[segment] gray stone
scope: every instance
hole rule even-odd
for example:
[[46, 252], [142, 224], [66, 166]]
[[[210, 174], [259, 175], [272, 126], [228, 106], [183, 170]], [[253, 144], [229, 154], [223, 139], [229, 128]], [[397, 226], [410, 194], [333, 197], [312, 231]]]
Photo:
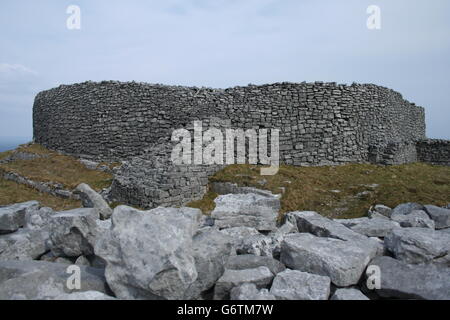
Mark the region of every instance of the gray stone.
[[378, 214], [384, 216], [382, 217], [390, 218], [392, 213], [392, 209], [389, 207], [384, 205], [378, 204], [373, 207], [371, 207], [368, 214], [369, 216], [370, 217], [375, 214], [375, 215]]
[[412, 264], [425, 263], [443, 264], [450, 266], [450, 234], [448, 234], [426, 228], [402, 228], [400, 229], [395, 229], [384, 239], [386, 248], [392, 253], [395, 258]]
[[56, 296], [53, 300], [74, 300], [78, 301], [83, 300], [117, 300], [117, 299], [113, 297], [97, 291], [86, 291], [82, 292], [66, 293]]
[[2, 207], [0, 207], [0, 233], [4, 233], [13, 232], [17, 230], [25, 225], [25, 217], [27, 212], [37, 210], [39, 207], [39, 202], [35, 201], [30, 201]]
[[278, 274], [274, 279], [270, 292], [273, 295], [279, 300], [327, 300], [330, 294], [330, 287], [331, 283], [329, 277], [288, 269]]
[[211, 215], [215, 220], [215, 225], [220, 228], [243, 227], [241, 226], [253, 227], [261, 231], [271, 231], [276, 229], [276, 221], [279, 209], [280, 209], [280, 202], [279, 198], [250, 193], [246, 194], [231, 194], [218, 196], [214, 201], [215, 201], [216, 206]]
[[101, 195], [94, 190], [88, 185], [84, 183], [80, 183], [76, 188], [74, 192], [75, 194], [79, 195], [81, 200], [84, 207], [89, 208], [94, 208], [98, 210], [101, 219], [108, 219], [111, 215], [113, 211], [109, 206], [107, 202], [105, 201]]
[[195, 266], [197, 273], [197, 279], [191, 284], [186, 292], [185, 299], [198, 299], [202, 292], [206, 291], [212, 288], [217, 280], [222, 276], [225, 269], [225, 265], [229, 258], [233, 248], [232, 239], [219, 231], [211, 228], [206, 228], [198, 232], [193, 239], [193, 255], [195, 262]]
[[416, 203], [404, 203], [397, 206], [393, 209], [390, 217], [393, 219], [394, 217], [403, 215], [407, 215], [411, 213], [412, 211], [417, 210], [423, 210], [424, 208], [424, 206], [420, 204]]
[[189, 208], [157, 208], [147, 211], [141, 211], [125, 206], [119, 206], [114, 209], [112, 217], [112, 229], [101, 236], [95, 247], [95, 254], [107, 262], [105, 274], [109, 285], [117, 297], [123, 299], [181, 299], [186, 295], [188, 290], [198, 277], [194, 257], [192, 236], [196, 233], [201, 215], [201, 210]]
[[73, 272], [68, 272], [68, 265], [41, 261], [0, 261], [0, 300], [27, 299], [27, 300], [46, 299], [51, 299], [65, 293], [88, 291], [94, 290], [104, 293], [109, 293], [102, 270], [88, 267], [80, 266], [80, 283], [81, 287], [79, 290], [73, 289], [69, 289], [67, 285], [70, 276], [74, 274]]
[[263, 266], [267, 267], [274, 275], [278, 274], [286, 269], [284, 265], [279, 261], [267, 256], [260, 256], [249, 254], [239, 255], [231, 256], [228, 260], [226, 264], [226, 269], [235, 270], [254, 269]]
[[94, 253], [93, 249], [98, 231], [95, 217], [97, 213], [95, 208], [81, 208], [71, 210], [58, 212], [51, 217], [50, 222], [50, 248], [55, 255], [60, 256], [77, 257], [81, 255], [90, 255]]
[[379, 267], [380, 274], [381, 286], [376, 292], [382, 297], [389, 298], [412, 299], [445, 300], [450, 300], [450, 268], [430, 264], [412, 265], [406, 263], [386, 256], [382, 257], [378, 257], [371, 261], [370, 266], [375, 266]]
[[296, 219], [299, 232], [310, 233], [318, 237], [322, 237], [338, 239], [351, 242], [354, 245], [359, 246], [369, 253], [370, 257], [372, 258], [382, 253], [382, 249], [378, 242], [354, 231], [337, 222], [326, 218], [315, 212], [309, 211], [305, 211], [303, 212], [291, 212], [290, 214]]
[[352, 288], [340, 288], [342, 289], [337, 289], [330, 299], [331, 300], [351, 301], [360, 300], [369, 300], [369, 298], [363, 294], [360, 290]]
[[34, 210], [27, 210], [25, 217], [25, 227], [29, 229], [38, 230], [44, 230], [49, 231], [49, 226], [51, 217], [55, 214], [55, 210], [54, 212], [53, 209], [46, 207], [42, 207], [42, 208]]
[[76, 259], [75, 264], [78, 265], [90, 266], [90, 262], [85, 256], [81, 256]]
[[432, 220], [430, 218], [425, 211], [421, 210], [414, 210], [409, 213], [405, 215], [396, 215], [392, 217], [392, 220], [398, 222], [402, 227], [407, 228], [412, 227], [427, 228], [434, 229], [435, 227], [435, 222]]
[[447, 229], [442, 229], [438, 230], [439, 232], [446, 233], [450, 234], [450, 228], [445, 228]]
[[382, 218], [371, 218], [373, 219], [365, 218], [359, 218], [355, 219], [335, 219], [334, 221], [338, 222], [358, 233], [370, 237], [379, 237], [383, 238], [395, 228], [401, 227], [399, 226], [401, 225], [397, 222]]
[[242, 243], [243, 239], [255, 235], [259, 235], [260, 233], [255, 228], [247, 227], [234, 227], [230, 228], [226, 228], [219, 231], [233, 238], [234, 246], [237, 247]]
[[67, 258], [62, 257], [58, 257], [53, 261], [56, 263], [69, 265], [73, 265], [74, 263], [73, 261]]
[[244, 238], [238, 246], [236, 246], [236, 250], [237, 254], [251, 254], [261, 256], [273, 257], [273, 254], [276, 247], [277, 243], [274, 243], [273, 238], [266, 236], [262, 234], [257, 234]]
[[450, 228], [450, 210], [431, 205], [425, 205], [425, 210], [427, 213], [435, 223], [436, 230], [437, 229], [439, 229]]
[[263, 289], [259, 290], [253, 283], [245, 283], [233, 288], [230, 293], [230, 300], [276, 300], [275, 296], [269, 293], [268, 289]]
[[39, 230], [21, 229], [11, 234], [0, 235], [0, 261], [13, 260], [31, 260], [36, 259], [46, 252], [45, 237], [43, 233]]
[[240, 270], [230, 270], [226, 269], [224, 273], [220, 279], [216, 283], [214, 293], [214, 300], [221, 300], [228, 299], [230, 292], [234, 287], [239, 286], [246, 283], [252, 283], [259, 289], [267, 287], [271, 282], [274, 276], [267, 267], [257, 267], [259, 268]]
[[372, 257], [371, 253], [364, 248], [356, 244], [352, 241], [345, 241], [337, 239], [316, 237], [314, 235], [303, 233], [287, 235], [282, 243], [281, 252], [281, 262], [285, 264], [288, 268], [311, 273], [330, 277], [332, 282], [337, 286], [344, 287], [357, 284], [361, 276]]

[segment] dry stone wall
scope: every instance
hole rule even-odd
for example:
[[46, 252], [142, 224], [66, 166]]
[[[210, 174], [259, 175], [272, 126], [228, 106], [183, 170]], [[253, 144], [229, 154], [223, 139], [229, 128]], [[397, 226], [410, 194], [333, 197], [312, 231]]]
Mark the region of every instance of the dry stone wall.
[[175, 166], [170, 162], [171, 136], [174, 129], [184, 128], [191, 130], [195, 120], [203, 121], [205, 129], [211, 126], [236, 129], [279, 129], [280, 163], [296, 165], [337, 165], [352, 162], [368, 162], [384, 164], [393, 164], [417, 161], [416, 142], [425, 139], [425, 121], [423, 108], [407, 101], [398, 92], [375, 85], [339, 85], [335, 83], [281, 83], [220, 89], [156, 85], [142, 83], [105, 81], [99, 83], [89, 82], [62, 86], [39, 93], [35, 99], [33, 111], [34, 141], [49, 148], [87, 159], [124, 161], [122, 168], [117, 172], [109, 194], [113, 200], [146, 208], [161, 205], [179, 205], [200, 197], [205, 193], [208, 176], [217, 171], [221, 166]]

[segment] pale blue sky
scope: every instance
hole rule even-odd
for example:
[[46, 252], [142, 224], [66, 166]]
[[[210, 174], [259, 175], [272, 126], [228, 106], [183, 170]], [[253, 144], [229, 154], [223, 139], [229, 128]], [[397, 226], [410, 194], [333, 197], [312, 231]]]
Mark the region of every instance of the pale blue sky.
[[[58, 85], [87, 81], [114, 80], [217, 87], [278, 82], [326, 81], [372, 83], [389, 87], [402, 93], [405, 98], [426, 108], [428, 137], [450, 139], [450, 1], [444, 0], [217, 0], [114, 1], [110, 0], [42, 0], [38, 1], [12, 0], [0, 0], [0, 136], [32, 136], [32, 106], [35, 93]], [[382, 29], [374, 31], [366, 28], [367, 7], [373, 4], [381, 7]], [[71, 3], [81, 8], [81, 30], [67, 30], [66, 25], [66, 9]]]

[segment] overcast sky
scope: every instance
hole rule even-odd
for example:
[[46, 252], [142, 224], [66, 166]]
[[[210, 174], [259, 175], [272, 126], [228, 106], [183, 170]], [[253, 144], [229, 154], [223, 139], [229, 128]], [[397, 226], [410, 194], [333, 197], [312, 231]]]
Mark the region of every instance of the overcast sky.
[[[379, 84], [401, 92], [406, 99], [426, 108], [428, 137], [450, 139], [450, 1], [446, 0], [166, 0], [155, 1], [65, 0], [0, 0], [0, 136], [32, 136], [32, 103], [37, 92], [60, 85], [86, 81], [114, 80], [217, 87], [278, 82], [327, 81], [350, 84], [354, 82]], [[69, 30], [66, 26], [67, 15], [66, 10], [69, 5], [78, 5], [81, 10], [81, 30]], [[368, 16], [366, 12], [368, 5], [378, 5], [381, 10], [381, 30], [369, 30], [366, 25]]]

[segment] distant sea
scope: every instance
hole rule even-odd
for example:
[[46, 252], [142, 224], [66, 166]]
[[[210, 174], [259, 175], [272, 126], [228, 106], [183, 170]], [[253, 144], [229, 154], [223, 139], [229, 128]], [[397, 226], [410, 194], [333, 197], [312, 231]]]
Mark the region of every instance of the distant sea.
[[32, 137], [4, 137], [0, 136], [0, 152], [1, 152], [14, 149], [21, 144], [23, 144], [32, 141]]

